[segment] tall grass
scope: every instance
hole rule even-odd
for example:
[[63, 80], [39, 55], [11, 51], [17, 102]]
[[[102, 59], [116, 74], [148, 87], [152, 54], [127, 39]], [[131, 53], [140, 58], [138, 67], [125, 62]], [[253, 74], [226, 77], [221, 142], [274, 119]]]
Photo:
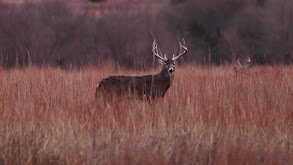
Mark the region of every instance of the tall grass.
[[[112, 68], [107, 67], [103, 69], [93, 68], [67, 71], [53, 68], [33, 68], [4, 70], [0, 71], [0, 164], [293, 164], [293, 67], [255, 67], [251, 69], [237, 74], [229, 67], [202, 68], [189, 65], [177, 69], [174, 82], [163, 99], [150, 104], [146, 102], [122, 100], [109, 103], [100, 103], [94, 96], [96, 82], [112, 74], [140, 75], [145, 74], [137, 71], [122, 71], [118, 73]], [[150, 73], [160, 72], [155, 70]]]

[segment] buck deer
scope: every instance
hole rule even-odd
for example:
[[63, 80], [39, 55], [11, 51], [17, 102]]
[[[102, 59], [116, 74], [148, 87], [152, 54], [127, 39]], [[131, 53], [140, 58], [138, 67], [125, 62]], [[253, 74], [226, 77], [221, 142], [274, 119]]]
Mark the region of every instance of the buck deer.
[[250, 59], [248, 56], [245, 60], [237, 59], [236, 61], [239, 66], [237, 67], [238, 66], [234, 66], [234, 70], [237, 75], [238, 71], [242, 71], [246, 70], [250, 68], [252, 64]]
[[176, 60], [186, 54], [188, 50], [183, 39], [184, 46], [179, 41], [180, 49], [180, 53], [176, 56], [173, 55], [172, 59], [168, 59], [165, 54], [164, 57], [160, 55], [157, 45], [155, 41], [153, 41], [152, 49], [153, 55], [157, 58], [159, 63], [163, 65], [162, 69], [160, 73], [154, 75], [136, 76], [111, 76], [107, 78], [102, 80], [97, 84], [96, 89], [96, 98], [98, 95], [107, 96], [114, 96], [112, 95], [121, 96], [125, 96], [128, 98], [134, 98], [144, 100], [142, 99], [150, 100], [154, 100], [158, 98], [163, 98], [168, 89], [172, 83], [173, 79], [174, 79], [175, 65]]

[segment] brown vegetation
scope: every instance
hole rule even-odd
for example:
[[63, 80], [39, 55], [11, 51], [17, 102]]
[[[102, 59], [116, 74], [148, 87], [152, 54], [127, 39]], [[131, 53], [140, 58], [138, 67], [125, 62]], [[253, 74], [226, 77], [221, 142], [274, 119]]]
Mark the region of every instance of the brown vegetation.
[[138, 69], [145, 69], [151, 67], [150, 44], [155, 37], [160, 42], [163, 50], [168, 50], [167, 54], [176, 52], [176, 45], [183, 36], [189, 44], [190, 52], [193, 52], [193, 56], [188, 56], [183, 62], [192, 62], [205, 65], [221, 65], [234, 63], [236, 59], [248, 56], [257, 64], [278, 64], [289, 65], [293, 63], [292, 35], [293, 23], [292, 15], [293, 1], [283, 0], [252, 0], [246, 1], [224, 0], [220, 1], [216, 0], [164, 0], [157, 1], [143, 0], [108, 0], [101, 3], [91, 3], [90, 1], [72, 0], [64, 1], [45, 0], [41, 1], [26, 1], [16, 4], [0, 1], [0, 62], [5, 67], [14, 67], [15, 65], [26, 66], [32, 63], [39, 66], [45, 65], [58, 66], [65, 68], [77, 67], [89, 64], [95, 64], [109, 59], [114, 61], [118, 69], [120, 66]]
[[[94, 95], [95, 85], [98, 81], [110, 75], [117, 74], [140, 75], [145, 73], [124, 70], [118, 73], [113, 67], [89, 68], [81, 70], [64, 71], [59, 69], [30, 67], [22, 70], [17, 69], [5, 70], [0, 70], [0, 164], [293, 164], [293, 158], [293, 82], [293, 67], [255, 67], [240, 73], [236, 77], [232, 67], [225, 67], [202, 68], [190, 65], [177, 68], [174, 83], [163, 99], [151, 104], [140, 101], [123, 101], [110, 104], [97, 102]], [[155, 70], [150, 73], [159, 71]]]

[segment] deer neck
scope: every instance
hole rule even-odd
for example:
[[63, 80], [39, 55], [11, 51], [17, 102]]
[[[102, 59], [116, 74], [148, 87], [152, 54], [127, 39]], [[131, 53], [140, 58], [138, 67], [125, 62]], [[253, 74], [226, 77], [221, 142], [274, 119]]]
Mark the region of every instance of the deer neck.
[[174, 73], [172, 73], [172, 74], [168, 72], [168, 71], [164, 66], [159, 74], [157, 74], [158, 79], [160, 79], [164, 81], [169, 81], [170, 83], [171, 84], [174, 78]]

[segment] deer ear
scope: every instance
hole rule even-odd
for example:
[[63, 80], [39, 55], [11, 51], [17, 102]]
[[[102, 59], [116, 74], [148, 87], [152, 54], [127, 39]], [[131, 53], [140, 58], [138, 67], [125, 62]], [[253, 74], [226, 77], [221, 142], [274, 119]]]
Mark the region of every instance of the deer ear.
[[165, 62], [163, 60], [159, 59], [158, 58], [158, 63], [162, 65], [165, 65]]

